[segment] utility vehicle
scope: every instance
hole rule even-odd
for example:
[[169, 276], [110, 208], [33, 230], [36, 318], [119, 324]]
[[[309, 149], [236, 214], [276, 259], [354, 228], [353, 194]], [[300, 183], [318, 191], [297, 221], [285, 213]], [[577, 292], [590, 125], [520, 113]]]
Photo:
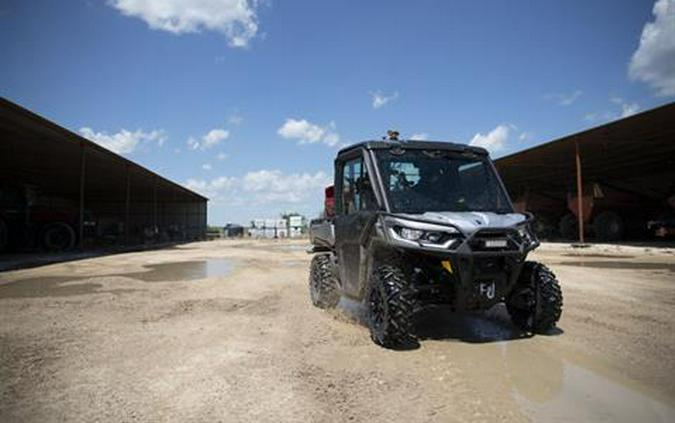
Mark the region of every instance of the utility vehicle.
[[504, 303], [514, 323], [526, 332], [544, 332], [553, 328], [562, 314], [562, 292], [554, 274], [543, 264], [526, 260], [527, 254], [538, 246], [539, 242], [531, 229], [532, 215], [516, 212], [486, 150], [482, 148], [445, 142], [398, 140], [396, 133], [387, 140], [366, 141], [341, 149], [336, 159], [334, 185], [326, 189], [326, 210], [323, 218], [311, 221], [310, 234], [312, 259], [309, 280], [310, 297], [314, 305], [321, 308], [336, 307], [342, 295], [364, 304], [371, 337], [380, 346], [395, 348], [416, 342], [412, 321], [415, 312], [427, 305], [446, 305], [455, 311], [487, 310], [499, 302]]

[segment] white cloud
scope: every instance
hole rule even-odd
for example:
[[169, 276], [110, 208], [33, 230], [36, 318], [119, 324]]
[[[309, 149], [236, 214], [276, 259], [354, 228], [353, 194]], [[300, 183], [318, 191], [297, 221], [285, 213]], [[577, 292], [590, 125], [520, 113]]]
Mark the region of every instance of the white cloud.
[[530, 132], [524, 132], [520, 133], [519, 137], [518, 137], [520, 141], [528, 141], [532, 139], [533, 138], [533, 134]]
[[412, 140], [428, 140], [429, 138], [429, 134], [425, 132], [420, 132], [422, 133], [416, 133], [411, 135], [409, 139]]
[[559, 93], [549, 94], [545, 96], [555, 100], [559, 106], [569, 106], [576, 102], [583, 94], [583, 91], [579, 90], [576, 90], [570, 93]]
[[221, 161], [226, 159], [228, 156], [228, 155], [222, 152], [221, 152], [217, 155], [217, 159]]
[[226, 140], [230, 135], [229, 131], [222, 129], [217, 128], [211, 130], [206, 134], [202, 136], [199, 140], [192, 137], [188, 138], [187, 144], [190, 149], [195, 150], [199, 149], [204, 150], [211, 148], [219, 144], [221, 140]]
[[623, 118], [636, 114], [639, 110], [640, 109], [638, 104], [634, 102], [632, 103], [623, 103], [621, 106], [622, 110], [621, 111], [620, 117]]
[[332, 182], [325, 172], [286, 174], [278, 170], [262, 170], [249, 172], [240, 177], [230, 177], [222, 176], [210, 180], [198, 179], [188, 179], [185, 184], [187, 188], [197, 191], [216, 201], [221, 201], [238, 207], [266, 205], [279, 206], [302, 203], [313, 197], [320, 196], [324, 188]]
[[397, 91], [392, 94], [388, 95], [378, 91], [371, 93], [372, 101], [372, 106], [374, 109], [378, 109], [382, 107], [388, 103], [398, 98], [399, 95]]
[[155, 143], [161, 147], [166, 140], [166, 136], [163, 130], [154, 130], [147, 132], [139, 129], [133, 132], [123, 129], [116, 133], [110, 134], [106, 132], [96, 132], [88, 127], [83, 127], [78, 131], [82, 136], [118, 154], [128, 154], [133, 152], [143, 144], [148, 143]]
[[203, 165], [201, 166], [203, 170], [208, 171], [212, 170], [212, 168], [211, 164], [207, 163], [203, 163], [205, 164], [201, 164]]
[[234, 113], [228, 117], [228, 123], [232, 125], [239, 125], [244, 122], [242, 121], [244, 120], [242, 116], [237, 113]]
[[640, 108], [639, 104], [635, 102], [628, 102], [620, 97], [611, 97], [610, 101], [618, 106], [620, 110], [610, 110], [602, 112], [596, 112], [588, 113], [584, 116], [584, 120], [594, 123], [608, 122], [633, 115], [639, 112]]
[[644, 82], [654, 89], [659, 96], [675, 96], [675, 0], [658, 0], [653, 6], [654, 21], [646, 23], [642, 32], [638, 48], [631, 58], [628, 68], [628, 73], [631, 79]]
[[235, 47], [246, 47], [258, 31], [257, 7], [261, 2], [254, 0], [200, 0], [196, 1], [180, 0], [109, 0], [109, 4], [124, 15], [141, 19], [146, 22], [151, 29], [167, 31], [174, 34], [197, 33], [204, 31], [212, 31], [224, 34], [230, 46]]
[[304, 119], [300, 120], [289, 118], [285, 122], [277, 131], [280, 136], [286, 139], [294, 139], [298, 140], [300, 144], [305, 144], [322, 143], [332, 147], [338, 144], [340, 140], [339, 134], [335, 132], [336, 127], [334, 121], [325, 126], [321, 126], [311, 123]]
[[184, 185], [189, 189], [199, 192], [211, 199], [215, 199], [232, 188], [236, 185], [236, 178], [221, 176], [208, 181], [203, 179], [195, 179], [191, 178], [186, 181]]
[[508, 139], [511, 127], [503, 124], [498, 126], [488, 133], [484, 135], [480, 133], [476, 133], [468, 145], [482, 147], [488, 150], [492, 153], [504, 149], [505, 144]]

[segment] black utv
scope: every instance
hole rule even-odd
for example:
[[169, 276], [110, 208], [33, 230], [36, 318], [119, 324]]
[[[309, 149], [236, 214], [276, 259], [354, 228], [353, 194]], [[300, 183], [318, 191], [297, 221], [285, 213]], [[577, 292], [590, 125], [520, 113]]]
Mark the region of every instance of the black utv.
[[448, 305], [454, 311], [486, 310], [498, 303], [505, 303], [514, 324], [529, 333], [544, 332], [553, 328], [562, 314], [562, 292], [554, 274], [543, 264], [526, 260], [527, 254], [538, 246], [539, 242], [530, 227], [533, 217], [515, 211], [486, 150], [476, 147], [443, 142], [394, 140], [367, 141], [341, 149], [336, 159], [334, 186], [327, 188], [325, 218], [312, 221], [310, 233], [312, 259], [309, 280], [310, 295], [314, 305], [323, 308], [336, 307], [342, 295], [365, 304], [368, 324], [373, 341], [382, 346], [396, 348], [416, 342], [412, 321], [415, 312], [426, 305], [437, 304]]

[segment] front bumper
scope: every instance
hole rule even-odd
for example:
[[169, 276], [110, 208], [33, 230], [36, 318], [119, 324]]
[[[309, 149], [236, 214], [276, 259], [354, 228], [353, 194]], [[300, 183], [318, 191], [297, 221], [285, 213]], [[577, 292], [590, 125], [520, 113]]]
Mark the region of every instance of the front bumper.
[[[515, 226], [510, 228], [482, 228], [469, 235], [459, 234], [455, 242], [442, 248], [414, 243], [401, 243], [391, 239], [391, 244], [402, 252], [423, 259], [426, 267], [433, 267], [433, 276], [428, 277], [433, 281], [433, 285], [425, 285], [432, 293], [449, 287], [452, 292], [449, 298], [454, 310], [483, 310], [505, 300], [516, 282], [527, 254], [539, 246], [539, 241], [532, 234], [525, 238]], [[530, 217], [521, 224], [530, 224]], [[443, 261], [450, 262], [450, 267], [443, 265]]]

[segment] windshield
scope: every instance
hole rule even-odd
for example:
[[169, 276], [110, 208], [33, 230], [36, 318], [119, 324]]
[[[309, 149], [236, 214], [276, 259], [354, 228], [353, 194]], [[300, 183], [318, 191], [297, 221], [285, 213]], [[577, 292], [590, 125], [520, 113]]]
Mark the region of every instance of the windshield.
[[392, 212], [417, 214], [432, 211], [450, 211], [454, 212], [475, 211], [509, 213], [513, 210], [489, 161], [486, 157], [443, 151], [413, 150], [381, 150], [376, 152], [379, 167]]

